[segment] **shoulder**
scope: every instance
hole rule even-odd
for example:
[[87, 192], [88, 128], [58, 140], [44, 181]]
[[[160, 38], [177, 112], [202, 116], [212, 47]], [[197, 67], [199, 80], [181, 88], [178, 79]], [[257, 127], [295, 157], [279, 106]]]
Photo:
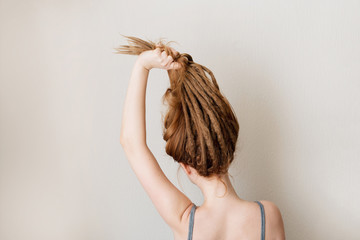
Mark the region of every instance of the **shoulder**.
[[183, 212], [180, 218], [180, 224], [179, 224], [174, 227], [172, 227], [172, 229], [175, 239], [183, 239], [187, 236], [188, 232], [189, 225], [190, 219], [191, 211], [194, 206], [198, 207], [192, 202], [188, 205]]
[[267, 200], [262, 200], [258, 202], [260, 202], [263, 204], [265, 213], [265, 231], [267, 236], [271, 236], [271, 239], [281, 240], [285, 239], [285, 236], [284, 225], [280, 209], [279, 208], [275, 203]]

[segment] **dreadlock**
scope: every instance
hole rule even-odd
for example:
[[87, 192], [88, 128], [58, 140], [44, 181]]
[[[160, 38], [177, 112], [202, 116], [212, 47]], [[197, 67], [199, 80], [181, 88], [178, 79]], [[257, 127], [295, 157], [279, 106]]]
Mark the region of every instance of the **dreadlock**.
[[153, 50], [158, 47], [173, 57], [174, 61], [181, 64], [180, 69], [172, 69], [168, 70], [170, 84], [162, 98], [164, 104], [165, 100], [168, 104], [168, 110], [163, 120], [163, 138], [166, 142], [166, 153], [171, 156], [175, 161], [184, 163], [196, 169], [200, 176], [210, 177], [216, 175], [226, 174], [230, 165], [234, 158], [234, 154], [239, 131], [239, 124], [231, 106], [227, 99], [221, 94], [218, 84], [212, 71], [204, 66], [194, 62], [190, 54], [184, 53], [175, 55], [168, 45], [170, 42], [164, 44], [161, 39], [157, 44], [151, 41], [147, 41], [134, 37], [122, 35], [127, 39], [129, 45], [121, 45], [116, 48], [116, 53], [123, 54], [138, 55], [147, 50]]

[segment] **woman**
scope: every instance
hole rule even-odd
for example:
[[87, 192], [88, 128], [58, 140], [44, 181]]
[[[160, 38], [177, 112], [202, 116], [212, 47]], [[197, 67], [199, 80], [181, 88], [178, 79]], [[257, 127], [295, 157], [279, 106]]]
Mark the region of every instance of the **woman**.
[[[229, 102], [221, 93], [213, 73], [204, 66], [194, 62], [189, 54], [182, 54], [160, 41], [156, 44], [150, 41], [145, 41], [138, 38], [124, 36], [128, 39], [129, 45], [123, 45], [116, 49], [117, 53], [139, 55], [132, 70], [123, 110], [120, 141], [133, 170], [161, 216], [173, 231], [175, 240], [192, 239], [197, 240], [204, 239], [209, 240], [262, 239], [285, 239], [284, 228], [280, 211], [274, 203], [265, 200], [259, 201], [246, 201], [237, 195], [229, 179], [228, 169], [234, 157], [235, 148], [239, 129], [239, 125]], [[166, 143], [166, 151], [173, 159], [179, 163], [191, 181], [200, 188], [204, 196], [204, 202], [201, 206], [197, 206], [167, 179], [146, 143], [145, 100], [147, 82], [149, 71], [154, 68], [166, 69], [170, 79], [170, 86], [162, 97], [168, 104], [168, 111], [164, 120], [163, 136]]]

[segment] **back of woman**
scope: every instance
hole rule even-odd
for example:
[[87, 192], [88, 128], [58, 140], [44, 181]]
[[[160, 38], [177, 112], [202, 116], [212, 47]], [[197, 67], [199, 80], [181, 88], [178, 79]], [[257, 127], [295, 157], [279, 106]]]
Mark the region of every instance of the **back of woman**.
[[[247, 239], [264, 240], [275, 239], [283, 240], [285, 236], [280, 212], [276, 205], [268, 201], [246, 201], [238, 196], [230, 181], [228, 171], [234, 157], [239, 130], [239, 124], [236, 116], [229, 102], [221, 92], [215, 76], [210, 69], [193, 61], [192, 55], [185, 53], [181, 54], [161, 42], [157, 44], [133, 37], [127, 37], [130, 45], [124, 45], [117, 49], [119, 53], [135, 55], [139, 55], [133, 69], [125, 101], [120, 141], [125, 151], [132, 168], [160, 214], [173, 231], [176, 240], [234, 240]], [[204, 203], [198, 207], [183, 193], [176, 188], [164, 174], [146, 143], [145, 104], [145, 96], [148, 73], [153, 68], [167, 69], [170, 80], [170, 86], [162, 97], [168, 104], [168, 110], [164, 118], [163, 138], [166, 142], [165, 150], [183, 169], [192, 183], [199, 187], [204, 197]]]
[[210, 209], [208, 208], [199, 206], [193, 207], [194, 205], [185, 212], [186, 216], [182, 226], [183, 232], [174, 232], [174, 240], [180, 240], [184, 239], [191, 240], [200, 240], [204, 239], [211, 240], [230, 240], [253, 239], [258, 240], [271, 239], [285, 239], [282, 218], [279, 210], [275, 204], [269, 201], [264, 200], [258, 201], [247, 201], [239, 199], [228, 205]]

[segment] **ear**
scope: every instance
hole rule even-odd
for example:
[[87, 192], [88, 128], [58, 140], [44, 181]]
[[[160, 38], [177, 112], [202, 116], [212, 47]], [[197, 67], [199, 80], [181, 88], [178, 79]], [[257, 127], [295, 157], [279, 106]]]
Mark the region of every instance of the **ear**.
[[191, 170], [189, 166], [183, 163], [180, 163], [180, 164], [187, 175], [191, 174]]

